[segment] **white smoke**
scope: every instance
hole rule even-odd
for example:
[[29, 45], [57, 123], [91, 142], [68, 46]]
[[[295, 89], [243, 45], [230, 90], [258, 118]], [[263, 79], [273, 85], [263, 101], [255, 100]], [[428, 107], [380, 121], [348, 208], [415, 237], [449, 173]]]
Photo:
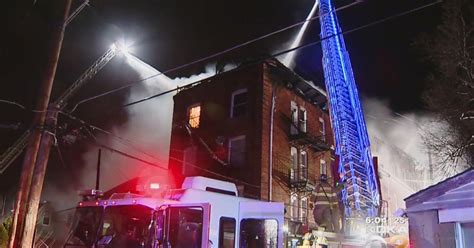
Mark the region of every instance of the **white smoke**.
[[[127, 107], [128, 121], [124, 124], [115, 127], [110, 131], [124, 140], [104, 133], [97, 136], [98, 142], [108, 146], [161, 166], [167, 168], [169, 152], [170, 137], [173, 111], [173, 97], [177, 92], [172, 92], [135, 105]], [[210, 65], [205, 68], [205, 72], [188, 77], [170, 78], [165, 75], [150, 77], [160, 73], [159, 71], [130, 54], [126, 62], [135, 70], [141, 79], [148, 79], [143, 82], [141, 87], [133, 87], [125, 102], [132, 102], [144, 98], [210, 77], [216, 74], [215, 66]], [[166, 175], [166, 171], [103, 149], [101, 163], [101, 189], [106, 190], [135, 177], [155, 175]], [[88, 188], [94, 185], [97, 156], [97, 147], [90, 147], [93, 148], [83, 155], [86, 166], [82, 171], [83, 187]], [[223, 71], [236, 67], [232, 65], [227, 65]]]
[[[370, 140], [372, 155], [378, 157], [379, 171], [383, 199], [388, 201], [389, 213], [393, 213], [396, 209], [405, 207], [403, 199], [416, 192], [434, 183], [430, 178], [430, 162], [433, 166], [435, 154], [431, 154], [424, 143], [424, 135], [428, 128], [427, 123], [431, 123], [435, 120], [432, 116], [426, 113], [395, 113], [389, 108], [387, 103], [381, 100], [371, 99], [365, 99], [363, 102], [366, 122]], [[439, 132], [434, 129], [429, 132]]]

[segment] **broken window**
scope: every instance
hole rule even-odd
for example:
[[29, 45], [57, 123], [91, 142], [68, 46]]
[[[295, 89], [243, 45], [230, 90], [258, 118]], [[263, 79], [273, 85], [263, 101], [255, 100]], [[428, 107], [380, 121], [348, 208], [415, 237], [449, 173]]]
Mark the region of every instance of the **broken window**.
[[188, 123], [190, 127], [195, 128], [199, 128], [200, 122], [201, 106], [198, 104], [191, 106], [188, 110]]
[[247, 112], [247, 108], [248, 94], [247, 89], [241, 89], [236, 91], [232, 93], [231, 112], [231, 118], [242, 116], [246, 114]]
[[230, 139], [229, 142], [229, 162], [231, 166], [238, 167], [242, 167], [244, 164], [246, 160], [246, 149], [245, 151], [246, 145], [246, 140], [244, 135]]

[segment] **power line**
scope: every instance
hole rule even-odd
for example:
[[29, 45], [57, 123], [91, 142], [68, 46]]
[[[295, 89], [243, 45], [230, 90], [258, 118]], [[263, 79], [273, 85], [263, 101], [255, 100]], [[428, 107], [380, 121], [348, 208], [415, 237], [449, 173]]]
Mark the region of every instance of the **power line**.
[[59, 112], [64, 115], [70, 119], [80, 123], [81, 124], [85, 126], [86, 126], [86, 130], [89, 134], [92, 137], [96, 140], [98, 139], [97, 138], [88, 128], [99, 131], [116, 139], [121, 143], [128, 146], [133, 148], [141, 153], [145, 154], [151, 158], [156, 160], [160, 160], [160, 159], [151, 154], [139, 147], [138, 147], [137, 143], [130, 140], [126, 138], [124, 138], [111, 132], [97, 126], [91, 124], [68, 113], [63, 112]]
[[[86, 129], [91, 137], [95, 140], [96, 145], [108, 150], [138, 161], [150, 166], [152, 166], [161, 169], [168, 170], [168, 168], [158, 164], [137, 157], [128, 153], [121, 151], [117, 149], [103, 144], [99, 142], [97, 138], [87, 127], [89, 127], [94, 130], [98, 130], [115, 138], [122, 140], [127, 141], [128, 145], [142, 153], [151, 157], [155, 159], [160, 160], [146, 152], [141, 151], [134, 147], [134, 142], [127, 139], [121, 137], [103, 129], [90, 124], [82, 120], [67, 113], [59, 112], [62, 114], [76, 121], [77, 121], [86, 126]], [[229, 177], [221, 174], [201, 167], [191, 163], [187, 162], [175, 157], [168, 157], [171, 159], [183, 163], [183, 165], [187, 165], [198, 169], [219, 177], [222, 178], [240, 183], [248, 186], [260, 188], [260, 186], [244, 182], [239, 180], [235, 178]]]
[[0, 102], [3, 103], [4, 103], [16, 106], [24, 110], [33, 112], [38, 113], [46, 112], [49, 110], [42, 111], [36, 110], [32, 110], [28, 109], [23, 105], [15, 101], [6, 100], [4, 99], [0, 99]]
[[[311, 22], [321, 17], [318, 15], [313, 17], [306, 20], [302, 21], [272, 32], [258, 37], [223, 50], [218, 52], [199, 59], [193, 61], [156, 74], [150, 76], [130, 83], [125, 85], [102, 93], [91, 97], [80, 100], [72, 109], [70, 113], [74, 112], [78, 106], [86, 102], [108, 95], [122, 90], [133, 86], [138, 83], [140, 83], [153, 78], [185, 68], [220, 56], [240, 48], [251, 44], [269, 37], [280, 33], [301, 25], [307, 22]], [[334, 12], [340, 11], [354, 6], [363, 2], [360, 0], [356, 0], [355, 2], [343, 6], [334, 10]], [[294, 51], [292, 50], [287, 52]]]
[[[118, 150], [114, 148], [106, 146], [98, 142], [97, 138], [87, 127], [100, 131], [117, 139], [126, 142], [125, 144], [150, 157], [157, 160], [161, 160], [147, 152], [137, 148], [133, 141], [127, 139], [119, 136], [108, 131], [88, 123], [76, 117], [64, 112], [59, 112], [62, 114], [73, 120], [77, 121], [82, 124], [86, 126], [86, 129], [91, 137], [96, 141], [97, 145], [130, 158], [135, 159], [139, 161], [149, 165], [158, 166], [152, 162], [140, 159], [134, 156]], [[214, 175], [230, 180], [236, 181], [236, 179], [202, 168], [193, 164], [188, 163], [178, 159], [174, 157], [170, 157], [170, 159], [181, 162], [185, 164], [202, 170]], [[217, 158], [216, 156], [204, 142], [201, 138], [198, 137], [212, 157], [222, 164], [227, 166], [227, 163]], [[239, 183], [246, 184], [249, 186], [256, 187], [256, 185], [249, 184], [244, 182]]]
[[[250, 64], [256, 64], [271, 58], [275, 58], [284, 54], [297, 50], [306, 48], [320, 43], [325, 40], [341, 35], [349, 34], [357, 31], [377, 25], [399, 17], [404, 16], [423, 9], [433, 6], [442, 2], [442, 0], [439, 0], [434, 2], [396, 14], [390, 16], [355, 28], [342, 32], [337, 33], [330, 36], [324, 37], [316, 41], [315, 41], [300, 45], [296, 47], [281, 51], [257, 60]], [[179, 89], [188, 87], [199, 82], [195, 82], [170, 90], [166, 91], [135, 101], [123, 105], [123, 107], [126, 107], [150, 100], [157, 97], [179, 90]], [[145, 80], [161, 75], [168, 72], [168, 71], [156, 74], [144, 79]], [[107, 94], [101, 94], [102, 97]], [[177, 68], [181, 69], [181, 67], [177, 67]]]

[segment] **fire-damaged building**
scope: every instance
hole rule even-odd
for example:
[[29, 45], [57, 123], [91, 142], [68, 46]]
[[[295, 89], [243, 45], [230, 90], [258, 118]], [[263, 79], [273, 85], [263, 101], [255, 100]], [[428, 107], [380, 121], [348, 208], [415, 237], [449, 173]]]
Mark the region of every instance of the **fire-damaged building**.
[[[237, 183], [240, 196], [271, 201], [284, 202], [289, 235], [301, 235], [317, 226], [312, 212], [328, 205], [335, 207], [338, 203], [333, 189], [334, 181], [333, 137], [325, 92], [317, 87], [311, 82], [306, 81], [275, 59], [240, 66], [235, 69], [221, 73], [181, 89], [174, 97], [174, 107], [171, 138], [169, 168], [178, 182], [187, 176], [205, 176]], [[317, 216], [332, 218], [324, 211], [315, 211]], [[322, 224], [324, 220], [320, 219], [316, 222]]]

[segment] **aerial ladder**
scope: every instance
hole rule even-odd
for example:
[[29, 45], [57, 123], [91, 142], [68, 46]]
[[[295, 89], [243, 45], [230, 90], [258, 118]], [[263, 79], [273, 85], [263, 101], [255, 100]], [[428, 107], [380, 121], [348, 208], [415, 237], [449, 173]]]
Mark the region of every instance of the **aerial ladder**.
[[[60, 111], [65, 109], [68, 100], [83, 86], [87, 83], [119, 53], [124, 49], [121, 45], [112, 44], [108, 50], [101, 56], [85, 71], [79, 77], [58, 99], [51, 104], [57, 106]], [[26, 130], [15, 143], [6, 150], [0, 157], [0, 174], [2, 174], [15, 160], [22, 152], [28, 143], [31, 132], [31, 130]]]
[[322, 43], [324, 77], [329, 100], [331, 118], [335, 139], [335, 152], [339, 159], [338, 171], [341, 176], [340, 181], [343, 186], [341, 197], [345, 208], [346, 232], [357, 229], [357, 225], [352, 225], [351, 223], [377, 216], [380, 204], [379, 187], [370, 148], [368, 134], [351, 65], [350, 58], [345, 46], [344, 39], [335, 12], [332, 0], [319, 0], [320, 10], [321, 37]]

